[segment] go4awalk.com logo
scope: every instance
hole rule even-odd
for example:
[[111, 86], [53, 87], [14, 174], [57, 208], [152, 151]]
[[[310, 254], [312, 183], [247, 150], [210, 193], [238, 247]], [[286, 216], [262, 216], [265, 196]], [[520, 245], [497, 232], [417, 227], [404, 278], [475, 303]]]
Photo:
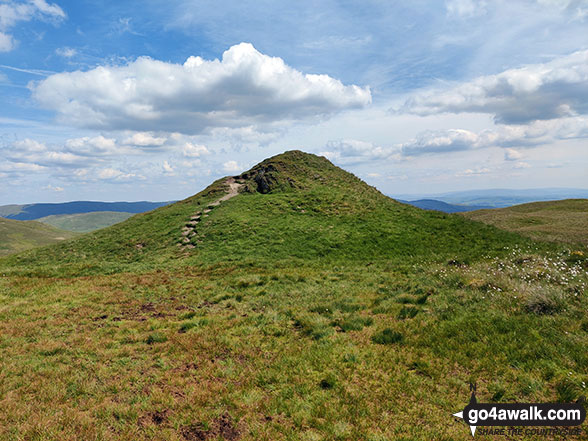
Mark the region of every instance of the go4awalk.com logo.
[[[580, 434], [582, 430], [578, 427], [584, 422], [586, 415], [583, 398], [575, 403], [478, 403], [475, 396], [476, 388], [475, 384], [470, 384], [471, 396], [469, 404], [461, 411], [453, 414], [455, 417], [462, 418], [470, 428], [472, 436], [475, 435], [477, 427], [500, 427], [495, 429], [483, 429], [483, 434], [506, 435], [555, 435]], [[547, 429], [529, 428], [521, 428], [520, 426], [541, 426], [552, 427]]]

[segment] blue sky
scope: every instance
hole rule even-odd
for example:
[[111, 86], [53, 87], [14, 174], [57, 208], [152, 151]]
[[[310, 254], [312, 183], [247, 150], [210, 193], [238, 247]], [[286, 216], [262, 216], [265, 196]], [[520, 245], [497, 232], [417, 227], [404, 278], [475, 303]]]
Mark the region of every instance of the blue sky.
[[558, 0], [343, 1], [126, 1], [0, 0], [0, 204], [77, 200], [171, 200], [192, 195], [218, 177], [243, 171], [266, 157], [294, 148], [323, 155], [388, 194], [431, 193], [477, 188], [588, 187], [588, 0]]

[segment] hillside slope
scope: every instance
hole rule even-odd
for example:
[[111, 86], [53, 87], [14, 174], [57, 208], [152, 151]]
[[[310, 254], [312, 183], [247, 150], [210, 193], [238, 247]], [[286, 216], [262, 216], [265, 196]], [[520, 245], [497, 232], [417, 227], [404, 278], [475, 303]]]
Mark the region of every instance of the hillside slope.
[[486, 223], [505, 230], [516, 232], [535, 239], [560, 242], [588, 244], [588, 199], [570, 199], [567, 200], [529, 203], [506, 208], [468, 212], [463, 214], [466, 218]]
[[37, 247], [59, 243], [74, 236], [71, 232], [65, 231], [34, 221], [19, 221], [0, 218], [0, 256], [11, 254]]
[[[18, 256], [10, 265], [23, 268], [33, 266], [38, 271], [58, 264], [74, 273], [122, 271], [166, 267], [193, 262], [208, 263], [224, 261], [239, 261], [274, 262], [282, 260], [330, 260], [365, 261], [414, 258], [441, 260], [457, 255], [466, 260], [490, 253], [500, 253], [505, 242], [522, 243], [523, 239], [518, 236], [453, 215], [423, 210], [396, 202], [354, 176], [330, 163], [327, 159], [294, 150], [268, 159], [234, 179], [243, 186], [239, 195], [221, 204], [209, 213], [201, 213], [213, 202], [227, 193], [228, 186], [226, 178], [220, 179], [198, 194], [183, 201], [135, 216], [117, 225], [85, 235], [74, 241], [49, 249]], [[182, 246], [187, 239], [181, 233], [196, 214], [202, 216], [195, 234], [188, 238], [190, 247]]]
[[134, 215], [134, 213], [103, 211], [74, 214], [54, 215], [40, 218], [37, 221], [63, 230], [77, 232], [89, 232], [110, 226], [123, 221]]

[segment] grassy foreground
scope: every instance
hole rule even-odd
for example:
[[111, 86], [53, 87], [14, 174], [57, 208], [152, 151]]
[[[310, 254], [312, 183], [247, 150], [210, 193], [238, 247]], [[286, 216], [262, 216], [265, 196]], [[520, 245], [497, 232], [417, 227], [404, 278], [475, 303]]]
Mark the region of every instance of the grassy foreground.
[[201, 221], [188, 249], [181, 244], [183, 225], [226, 192], [221, 180], [194, 197], [60, 245], [0, 260], [0, 440], [446, 440], [471, 439], [467, 426], [450, 415], [462, 409], [469, 399], [468, 382], [477, 381], [479, 401], [521, 402], [572, 401], [584, 394], [588, 376], [587, 261], [585, 247], [539, 243], [454, 215], [426, 212], [392, 201], [323, 159], [293, 151], [269, 160], [238, 178], [247, 191], [211, 210]]

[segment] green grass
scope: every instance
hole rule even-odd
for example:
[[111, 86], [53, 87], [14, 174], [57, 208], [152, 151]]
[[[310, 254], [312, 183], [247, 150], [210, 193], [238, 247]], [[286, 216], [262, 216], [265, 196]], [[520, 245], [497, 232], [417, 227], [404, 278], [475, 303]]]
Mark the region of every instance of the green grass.
[[470, 219], [480, 221], [509, 231], [513, 231], [535, 239], [559, 242], [578, 243], [588, 245], [588, 199], [570, 199], [567, 200], [529, 203], [506, 208], [487, 210], [479, 210], [461, 214]]
[[117, 212], [103, 211], [105, 212], [97, 212], [73, 214], [61, 215], [53, 215], [44, 217], [36, 220], [39, 222], [50, 225], [62, 230], [84, 233], [93, 231], [110, 226], [123, 221], [134, 215], [133, 213]]
[[469, 381], [477, 381], [479, 401], [527, 402], [570, 401], [585, 393], [588, 335], [586, 287], [588, 262], [583, 247], [538, 242], [454, 215], [427, 212], [395, 202], [323, 159], [293, 151], [280, 156], [239, 177], [249, 191], [222, 203], [198, 224], [192, 250], [178, 246], [183, 227], [192, 215], [225, 194], [222, 180], [192, 198], [50, 248], [35, 250], [0, 260], [0, 439], [77, 440], [182, 440], [205, 439], [273, 440], [449, 440], [470, 438], [468, 427], [451, 417], [469, 401]]
[[0, 256], [4, 256], [25, 250], [52, 244], [58, 243], [75, 236], [72, 232], [65, 231], [34, 221], [22, 221], [0, 218]]

